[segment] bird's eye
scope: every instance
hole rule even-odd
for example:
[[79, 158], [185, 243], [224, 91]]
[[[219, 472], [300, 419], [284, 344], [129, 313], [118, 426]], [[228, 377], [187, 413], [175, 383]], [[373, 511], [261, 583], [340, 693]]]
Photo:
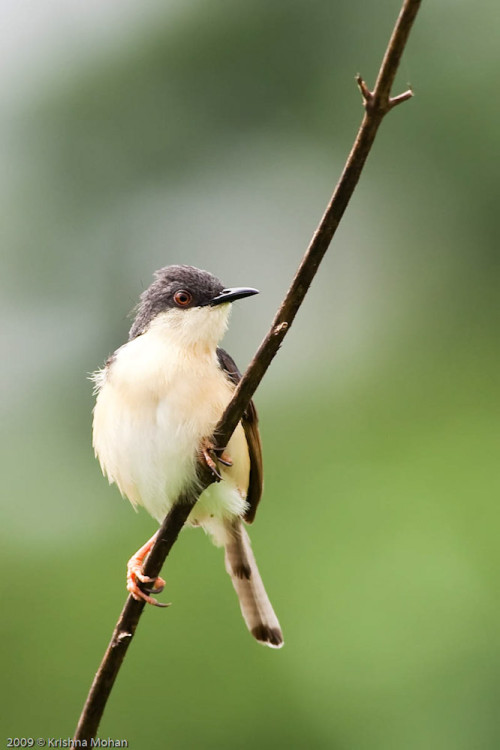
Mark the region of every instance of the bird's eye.
[[173, 299], [177, 306], [182, 307], [187, 307], [192, 301], [192, 296], [189, 291], [183, 290], [178, 290], [174, 295]]

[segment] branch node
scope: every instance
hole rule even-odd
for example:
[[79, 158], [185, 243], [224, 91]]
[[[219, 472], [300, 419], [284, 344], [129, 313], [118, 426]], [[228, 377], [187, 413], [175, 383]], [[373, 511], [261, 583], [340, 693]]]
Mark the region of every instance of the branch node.
[[120, 644], [128, 639], [131, 639], [133, 634], [129, 632], [125, 631], [120, 631], [122, 632], [118, 633], [113, 644], [114, 648]]
[[278, 336], [281, 334], [284, 334], [287, 330], [289, 326], [288, 322], [285, 321], [274, 327], [273, 334], [273, 335]]

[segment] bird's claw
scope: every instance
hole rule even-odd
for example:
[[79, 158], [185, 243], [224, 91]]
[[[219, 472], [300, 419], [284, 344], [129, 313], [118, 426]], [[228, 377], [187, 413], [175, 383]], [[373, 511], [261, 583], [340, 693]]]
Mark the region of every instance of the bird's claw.
[[225, 448], [218, 448], [207, 438], [202, 440], [200, 448], [201, 455], [204, 461], [218, 482], [222, 480], [222, 476], [218, 469], [217, 462], [227, 467], [231, 467], [233, 463]]
[[226, 467], [230, 467], [234, 464], [232, 460], [226, 452], [225, 447], [220, 449], [215, 449], [214, 453], [215, 452], [217, 456], [218, 461]]
[[[152, 578], [143, 574], [140, 565], [135, 562], [133, 557], [127, 567], [127, 589], [132, 596], [137, 601], [143, 601], [157, 607], [167, 607], [171, 604], [159, 602], [150, 594], [157, 594], [164, 590], [165, 582], [161, 577]], [[146, 586], [144, 589], [140, 587], [139, 583], [152, 585], [150, 587]]]

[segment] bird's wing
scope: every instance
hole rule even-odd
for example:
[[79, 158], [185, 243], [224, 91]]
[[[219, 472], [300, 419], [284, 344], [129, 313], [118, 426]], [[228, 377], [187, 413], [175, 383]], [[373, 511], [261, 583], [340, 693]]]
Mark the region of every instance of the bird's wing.
[[[249, 506], [244, 518], [245, 522], [250, 523], [254, 520], [258, 504], [262, 495], [263, 477], [262, 449], [258, 423], [258, 417], [256, 407], [251, 400], [241, 419], [248, 446], [250, 461], [250, 470], [249, 485], [246, 499]], [[223, 348], [217, 348], [217, 354], [220, 367], [235, 386], [240, 382], [241, 374], [232, 358]]]

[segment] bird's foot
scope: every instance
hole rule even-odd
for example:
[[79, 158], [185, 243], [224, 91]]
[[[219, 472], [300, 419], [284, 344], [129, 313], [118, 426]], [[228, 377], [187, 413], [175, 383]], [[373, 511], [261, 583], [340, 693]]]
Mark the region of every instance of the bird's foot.
[[233, 463], [225, 448], [217, 448], [211, 440], [205, 437], [201, 442], [200, 449], [200, 455], [216, 479], [216, 481], [221, 481], [222, 477], [219, 471], [217, 464], [217, 462], [227, 467], [232, 467]]
[[[138, 601], [142, 600], [152, 605], [160, 607], [166, 607], [170, 605], [159, 602], [150, 594], [158, 594], [165, 588], [165, 581], [161, 577], [153, 578], [145, 575], [142, 571], [142, 566], [145, 558], [149, 552], [156, 538], [156, 534], [131, 557], [127, 564], [127, 589], [134, 599]], [[140, 584], [150, 584], [141, 588]]]
[[[127, 589], [134, 599], [138, 601], [144, 600], [145, 602], [158, 607], [165, 607], [169, 605], [161, 602], [150, 595], [160, 593], [163, 589], [165, 585], [165, 581], [160, 577], [153, 579], [143, 574], [140, 565], [132, 565], [130, 560], [127, 569]], [[139, 583], [146, 584], [153, 584], [145, 590], [140, 587]]]

